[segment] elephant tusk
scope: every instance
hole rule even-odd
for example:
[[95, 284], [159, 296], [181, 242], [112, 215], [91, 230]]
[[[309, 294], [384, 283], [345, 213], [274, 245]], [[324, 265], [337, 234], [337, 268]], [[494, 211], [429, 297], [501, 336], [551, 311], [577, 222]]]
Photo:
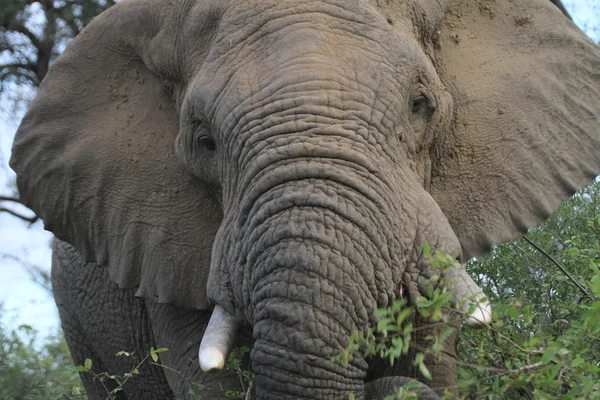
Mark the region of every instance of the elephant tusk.
[[234, 345], [237, 331], [237, 323], [234, 317], [221, 306], [216, 305], [201, 342], [199, 352], [199, 361], [201, 369], [205, 372], [223, 369], [227, 358]]
[[455, 301], [454, 306], [461, 311], [468, 313], [473, 303], [475, 308], [467, 317], [465, 323], [468, 327], [475, 328], [482, 328], [490, 324], [492, 320], [492, 308], [490, 304], [482, 290], [473, 280], [461, 266], [458, 265], [449, 269], [444, 276], [449, 289], [454, 295]]
[[465, 323], [468, 327], [475, 328], [482, 328], [490, 324], [492, 320], [492, 310], [491, 306], [487, 300], [485, 300], [477, 304], [475, 309], [466, 319]]

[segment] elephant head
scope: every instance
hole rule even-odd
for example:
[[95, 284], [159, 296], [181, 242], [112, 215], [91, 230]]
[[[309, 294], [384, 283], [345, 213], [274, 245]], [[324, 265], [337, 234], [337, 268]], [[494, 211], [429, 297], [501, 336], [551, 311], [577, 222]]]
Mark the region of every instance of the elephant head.
[[[33, 209], [58, 238], [74, 245], [85, 258], [106, 267], [112, 280], [123, 288], [137, 287], [137, 297], [199, 310], [218, 310], [211, 324], [227, 327], [204, 339], [204, 368], [220, 367], [236, 326], [251, 330], [255, 341], [251, 357], [258, 399], [302, 398], [345, 399], [350, 392], [362, 398], [368, 365], [358, 353], [347, 368], [330, 361], [353, 331], [365, 332], [372, 323], [375, 309], [407, 296], [411, 301], [425, 292], [424, 281], [437, 273], [423, 255], [424, 242], [461, 260], [486, 252], [491, 245], [516, 237], [542, 221], [568, 196], [591, 181], [600, 170], [600, 50], [547, 0], [486, 1], [464, 0], [385, 1], [155, 0], [124, 0], [94, 20], [55, 62], [17, 133], [11, 162], [24, 203]], [[459, 300], [479, 291], [470, 278], [453, 270], [450, 288]]]

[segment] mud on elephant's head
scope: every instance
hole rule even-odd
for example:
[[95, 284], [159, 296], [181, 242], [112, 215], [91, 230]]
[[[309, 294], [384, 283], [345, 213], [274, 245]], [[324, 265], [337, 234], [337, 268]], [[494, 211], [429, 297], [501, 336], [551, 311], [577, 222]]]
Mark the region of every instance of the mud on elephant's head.
[[[194, 1], [125, 0], [96, 19], [55, 63], [17, 134], [12, 161], [22, 197], [58, 238], [74, 245], [85, 257], [107, 267], [119, 287], [137, 287], [137, 296], [185, 307], [210, 310], [215, 304], [238, 323], [252, 329], [255, 342], [252, 357], [258, 396], [301, 396], [309, 385], [316, 399], [361, 392], [367, 366], [359, 355], [348, 369], [330, 362], [351, 331], [368, 329], [375, 309], [405, 295], [412, 300], [424, 291], [423, 281], [436, 273], [422, 255], [424, 242], [461, 260], [485, 252], [492, 244], [514, 238], [542, 221], [563, 200], [599, 173], [600, 50], [547, 0], [497, 1], [316, 1], [218, 0]], [[451, 270], [452, 290], [460, 297], [479, 290], [468, 277]]]

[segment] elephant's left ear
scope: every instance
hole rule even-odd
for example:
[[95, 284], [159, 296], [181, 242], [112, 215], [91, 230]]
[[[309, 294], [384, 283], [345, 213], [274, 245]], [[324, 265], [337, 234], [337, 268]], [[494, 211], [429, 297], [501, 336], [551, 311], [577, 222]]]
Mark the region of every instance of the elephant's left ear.
[[589, 39], [548, 0], [481, 1], [461, 0], [448, 7], [439, 34], [440, 43], [436, 59], [442, 80], [455, 97], [455, 116], [453, 129], [438, 146], [431, 187], [432, 194], [449, 219], [468, 257], [484, 253], [492, 245], [523, 235], [527, 229], [539, 225], [564, 200], [593, 180], [600, 172], [600, 48]]
[[[22, 201], [44, 220], [45, 226], [60, 239], [73, 245], [86, 259], [108, 269], [111, 279], [122, 288], [138, 287], [136, 295], [182, 306], [207, 309], [206, 285], [214, 236], [220, 224], [221, 211], [207, 188], [180, 168], [174, 153], [174, 146], [179, 130], [176, 78], [183, 76], [185, 53], [180, 47], [187, 43], [181, 22], [195, 10], [195, 2], [168, 2], [152, 0], [128, 0], [117, 4], [93, 20], [85, 30], [73, 40], [52, 66], [16, 135], [10, 166], [17, 172], [17, 182]], [[191, 27], [200, 29], [203, 25], [196, 23]]]

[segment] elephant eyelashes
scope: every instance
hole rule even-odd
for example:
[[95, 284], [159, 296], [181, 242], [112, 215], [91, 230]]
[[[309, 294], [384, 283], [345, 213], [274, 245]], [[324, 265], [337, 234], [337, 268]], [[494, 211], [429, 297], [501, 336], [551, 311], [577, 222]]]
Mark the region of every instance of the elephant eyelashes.
[[205, 135], [199, 136], [196, 141], [196, 145], [198, 150], [205, 152], [212, 152], [216, 150], [216, 145], [213, 139], [208, 136]]
[[430, 99], [426, 96], [420, 96], [413, 101], [412, 109], [413, 113], [423, 115], [427, 117], [432, 117], [436, 110], [436, 107], [432, 104]]

